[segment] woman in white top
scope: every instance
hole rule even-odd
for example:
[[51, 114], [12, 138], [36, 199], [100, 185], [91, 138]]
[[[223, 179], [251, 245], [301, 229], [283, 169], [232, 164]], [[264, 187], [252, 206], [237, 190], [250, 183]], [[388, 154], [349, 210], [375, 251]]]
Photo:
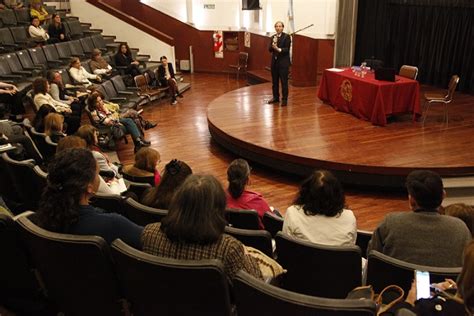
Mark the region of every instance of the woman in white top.
[[101, 81], [101, 77], [99, 75], [91, 74], [84, 69], [85, 68], [81, 66], [80, 59], [76, 57], [75, 57], [71, 59], [69, 72], [74, 81], [79, 84], [83, 84], [85, 88], [87, 88], [93, 85], [93, 84], [89, 79], [100, 81]]
[[285, 214], [283, 228], [283, 232], [291, 236], [319, 244], [335, 246], [343, 246], [355, 244], [357, 234], [356, 219], [352, 211], [344, 208], [345, 204], [345, 199], [342, 187], [336, 177], [328, 171], [322, 170], [317, 170], [308, 178], [303, 182], [293, 205], [288, 208]]
[[33, 83], [33, 89], [34, 95], [33, 102], [37, 112], [43, 104], [51, 105], [55, 111], [61, 114], [65, 117], [65, 121], [67, 126], [67, 134], [71, 135], [75, 133], [79, 127], [81, 118], [81, 113], [73, 110], [69, 105], [63, 102], [55, 100], [49, 93], [50, 87], [48, 81], [44, 78], [37, 78]]
[[36, 41], [37, 42], [46, 42], [49, 38], [49, 36], [47, 32], [40, 26], [40, 22], [39, 18], [36, 16], [31, 18], [31, 24], [28, 29], [30, 37]]

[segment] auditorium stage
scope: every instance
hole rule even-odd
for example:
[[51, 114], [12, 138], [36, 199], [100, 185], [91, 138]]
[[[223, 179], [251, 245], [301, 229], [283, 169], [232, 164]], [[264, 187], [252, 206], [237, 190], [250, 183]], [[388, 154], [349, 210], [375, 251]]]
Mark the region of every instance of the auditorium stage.
[[[229, 150], [248, 159], [292, 174], [307, 175], [311, 169], [320, 168], [332, 170], [346, 183], [395, 187], [403, 186], [404, 177], [414, 169], [432, 169], [445, 176], [474, 175], [474, 108], [472, 104], [472, 96], [456, 93], [454, 103], [449, 105], [449, 126], [443, 123], [443, 105], [433, 105], [424, 127], [421, 122], [412, 122], [412, 115], [395, 116], [385, 127], [375, 126], [367, 121], [360, 120], [350, 114], [335, 111], [330, 105], [322, 103], [317, 97], [317, 87], [290, 87], [290, 96], [287, 108], [265, 103], [271, 96], [271, 83], [264, 83], [234, 90], [218, 97], [209, 104], [207, 116], [209, 130], [214, 140]], [[431, 88], [422, 86], [420, 97], [426, 91], [435, 91]]]

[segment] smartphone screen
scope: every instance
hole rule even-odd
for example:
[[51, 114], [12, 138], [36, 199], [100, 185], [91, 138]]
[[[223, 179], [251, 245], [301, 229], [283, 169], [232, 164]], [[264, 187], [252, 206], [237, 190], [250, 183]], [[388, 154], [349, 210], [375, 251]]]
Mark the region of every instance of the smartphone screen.
[[428, 298], [431, 296], [430, 293], [430, 277], [429, 272], [425, 271], [423, 271], [415, 270], [415, 274], [417, 290], [417, 299], [424, 298]]

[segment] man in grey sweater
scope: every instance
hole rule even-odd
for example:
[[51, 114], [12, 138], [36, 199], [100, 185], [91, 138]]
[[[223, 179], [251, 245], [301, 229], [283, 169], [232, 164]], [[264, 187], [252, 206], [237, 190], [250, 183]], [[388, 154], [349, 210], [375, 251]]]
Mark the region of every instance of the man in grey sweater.
[[460, 219], [439, 214], [438, 210], [445, 195], [442, 181], [439, 175], [431, 171], [420, 170], [412, 172], [408, 175], [406, 185], [408, 192], [408, 199], [412, 212], [399, 212], [388, 214], [375, 230], [367, 249], [368, 253], [372, 250], [376, 250], [391, 257], [415, 264], [439, 267], [462, 267], [462, 251], [472, 237], [466, 225]]

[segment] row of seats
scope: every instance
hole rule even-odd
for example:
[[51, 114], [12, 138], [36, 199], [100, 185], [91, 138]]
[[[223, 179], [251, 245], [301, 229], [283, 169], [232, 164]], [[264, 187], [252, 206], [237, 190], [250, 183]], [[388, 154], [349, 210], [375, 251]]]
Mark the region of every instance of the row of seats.
[[[289, 281], [283, 282], [284, 289], [259, 281], [241, 271], [229, 286], [221, 262], [214, 260], [192, 261], [177, 260], [153, 256], [132, 248], [119, 240], [114, 241], [110, 249], [101, 237], [68, 235], [45, 231], [32, 223], [34, 213], [20, 215], [16, 219], [16, 227], [11, 219], [0, 215], [0, 241], [17, 240], [9, 250], [25, 254], [16, 257], [8, 256], [0, 264], [12, 266], [16, 270], [23, 268], [34, 268], [41, 277], [50, 299], [57, 304], [59, 310], [72, 315], [121, 315], [123, 308], [128, 306], [134, 315], [171, 315], [182, 314], [205, 315], [231, 315], [235, 304], [238, 315], [254, 315], [258, 313], [277, 315], [304, 315], [331, 310], [336, 315], [375, 315], [375, 303], [368, 301], [321, 298], [331, 296], [337, 290], [342, 291], [342, 286], [349, 286], [346, 277], [344, 257], [333, 257], [333, 261], [325, 259], [330, 247], [317, 246], [319, 252], [308, 256], [306, 251], [291, 238], [277, 233], [277, 243], [282, 250], [278, 257], [293, 256], [292, 262], [281, 262], [288, 271], [285, 278], [289, 278], [296, 268], [299, 276], [305, 280], [294, 280], [300, 288], [300, 283], [309, 283], [319, 289], [319, 298], [314, 293], [300, 294], [306, 292], [291, 288]], [[398, 284], [408, 292], [415, 269], [429, 271], [434, 283], [447, 277], [455, 279], [462, 268], [434, 268], [415, 265], [394, 259], [374, 251], [368, 256], [367, 283], [373, 285], [375, 292], [379, 292], [387, 285]], [[0, 268], [2, 281], [13, 281], [12, 275]], [[16, 283], [3, 282], [8, 288], [21, 285]], [[351, 287], [338, 294], [344, 298]], [[10, 261], [19, 259], [24, 261], [15, 265]], [[352, 266], [360, 266], [360, 259]], [[23, 281], [31, 286], [32, 281]]]
[[[9, 9], [0, 10], [0, 27], [8, 27], [20, 25], [29, 25], [31, 17], [30, 16], [30, 10], [27, 8], [25, 3], [25, 7], [20, 9], [13, 10]], [[66, 18], [65, 12], [61, 11], [56, 11], [56, 6], [46, 6], [45, 8], [49, 14], [53, 14], [58, 13], [62, 18]]]

